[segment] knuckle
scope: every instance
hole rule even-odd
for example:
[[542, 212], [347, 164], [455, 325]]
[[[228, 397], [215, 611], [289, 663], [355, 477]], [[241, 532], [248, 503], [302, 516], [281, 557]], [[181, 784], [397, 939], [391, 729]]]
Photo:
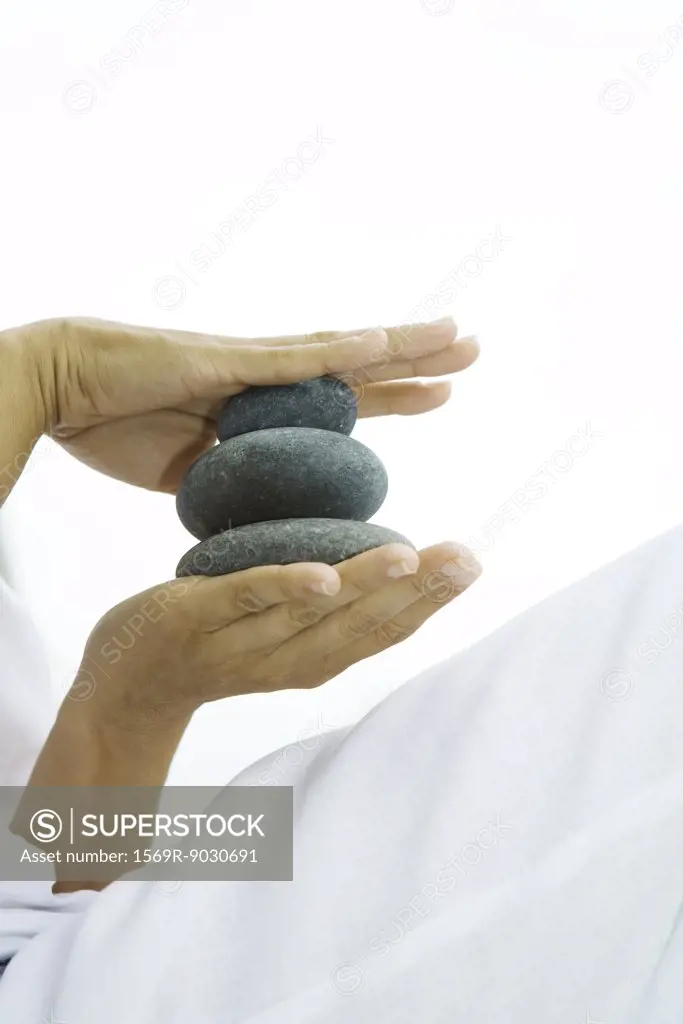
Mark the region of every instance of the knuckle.
[[339, 340], [343, 337], [343, 332], [335, 331], [315, 331], [304, 335], [304, 342], [308, 344], [327, 345], [334, 341]]
[[425, 592], [428, 586], [429, 573], [426, 577], [420, 574], [416, 574], [407, 578], [411, 584], [417, 596], [421, 598], [425, 596]]
[[79, 330], [82, 326], [81, 318], [60, 316], [45, 321], [45, 325], [48, 330], [52, 332], [53, 336], [68, 345], [73, 345]]
[[234, 596], [235, 605], [240, 610], [247, 613], [259, 613], [266, 609], [266, 603], [262, 597], [257, 593], [251, 585], [247, 584], [241, 584], [237, 589]]
[[422, 596], [434, 604], [441, 605], [447, 604], [466, 590], [472, 581], [467, 574], [456, 568], [455, 571], [434, 570], [426, 574], [419, 582], [419, 588]]
[[381, 625], [374, 633], [375, 639], [384, 647], [392, 646], [400, 643], [406, 640], [416, 632], [416, 627], [401, 626], [394, 622], [390, 621]]
[[381, 624], [381, 620], [376, 616], [366, 612], [357, 610], [352, 610], [340, 620], [339, 627], [343, 640], [352, 641], [364, 637], [376, 630]]
[[285, 372], [291, 367], [295, 357], [295, 354], [292, 348], [275, 346], [268, 349], [268, 360], [273, 366], [276, 372]]
[[[353, 587], [355, 591], [366, 597], [372, 595], [378, 588], [378, 581], [368, 576], [357, 574], [352, 580]], [[387, 580], [382, 580], [382, 586], [386, 581]]]
[[288, 606], [289, 616], [291, 621], [295, 626], [308, 627], [319, 623], [325, 614], [322, 609], [313, 605], [302, 603], [292, 603]]

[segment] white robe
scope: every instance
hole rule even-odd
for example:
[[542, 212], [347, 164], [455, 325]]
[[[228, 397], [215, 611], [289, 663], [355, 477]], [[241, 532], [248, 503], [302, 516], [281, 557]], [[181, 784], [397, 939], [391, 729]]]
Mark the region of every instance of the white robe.
[[[16, 952], [0, 984], [0, 1021], [15, 1024], [311, 1024], [547, 1024], [681, 1024], [683, 1010], [683, 527], [658, 538], [519, 616], [487, 638], [401, 687], [352, 727], [325, 734], [295, 759], [279, 758], [278, 781], [295, 786], [295, 882], [185, 883], [179, 887], [120, 881], [98, 895], [44, 899], [68, 912], [0, 909], [5, 951]], [[278, 755], [274, 753], [239, 775], [233, 782], [255, 785]]]

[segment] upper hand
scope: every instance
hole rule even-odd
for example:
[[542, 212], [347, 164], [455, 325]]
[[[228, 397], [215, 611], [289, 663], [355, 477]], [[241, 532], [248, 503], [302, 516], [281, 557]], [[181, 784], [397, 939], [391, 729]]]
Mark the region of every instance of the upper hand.
[[451, 394], [448, 381], [422, 383], [410, 378], [443, 376], [467, 368], [479, 355], [475, 338], [456, 339], [457, 329], [451, 318], [428, 324], [362, 331], [324, 332], [300, 336], [246, 339], [126, 325], [91, 319], [77, 318], [45, 321], [27, 327], [27, 339], [35, 360], [36, 375], [46, 410], [47, 432], [77, 458], [108, 475], [150, 489], [174, 492], [192, 462], [215, 443], [215, 416], [224, 399], [250, 385], [286, 384], [332, 372], [346, 380], [357, 394], [359, 416], [421, 413], [442, 405]]

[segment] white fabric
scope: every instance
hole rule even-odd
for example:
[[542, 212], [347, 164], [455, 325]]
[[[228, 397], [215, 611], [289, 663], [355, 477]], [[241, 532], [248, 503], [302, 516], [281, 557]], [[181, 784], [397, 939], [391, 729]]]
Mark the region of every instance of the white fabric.
[[[0, 577], [0, 786], [20, 786], [25, 784], [53, 723], [61, 698], [50, 683], [49, 670], [39, 636], [27, 613], [5, 581]], [[50, 925], [60, 911], [84, 906], [91, 893], [52, 896], [50, 884], [0, 882], [0, 964], [11, 956], [37, 933]]]
[[[325, 736], [304, 757], [278, 760], [296, 790], [295, 883], [186, 883], [176, 891], [145, 883], [117, 882], [76, 913], [57, 915], [13, 958], [0, 985], [0, 1020], [20, 1024], [54, 1021], [75, 1024], [368, 1024], [546, 1024], [679, 1024], [683, 1017], [683, 741], [683, 528], [651, 542], [508, 623], [493, 635], [399, 689], [355, 726]], [[256, 784], [276, 754], [243, 772], [234, 782]]]
[[51, 726], [59, 703], [59, 698], [50, 685], [48, 668], [37, 632], [12, 591], [0, 577], [0, 785], [23, 785], [30, 774], [37, 752], [43, 744]]

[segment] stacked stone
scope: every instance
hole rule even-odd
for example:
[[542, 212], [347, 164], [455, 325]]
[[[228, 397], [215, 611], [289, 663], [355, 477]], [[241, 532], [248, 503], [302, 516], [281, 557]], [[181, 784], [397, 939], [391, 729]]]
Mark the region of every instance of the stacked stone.
[[326, 376], [291, 385], [251, 387], [226, 401], [216, 423], [219, 443], [192, 464], [177, 494], [177, 512], [184, 526], [200, 541], [181, 558], [176, 575], [221, 575], [262, 565], [317, 562], [333, 565], [370, 549], [392, 542], [411, 543], [399, 533], [366, 521], [380, 509], [387, 492], [387, 473], [381, 461], [369, 448], [349, 436], [356, 424], [357, 410], [353, 390], [337, 378]]

